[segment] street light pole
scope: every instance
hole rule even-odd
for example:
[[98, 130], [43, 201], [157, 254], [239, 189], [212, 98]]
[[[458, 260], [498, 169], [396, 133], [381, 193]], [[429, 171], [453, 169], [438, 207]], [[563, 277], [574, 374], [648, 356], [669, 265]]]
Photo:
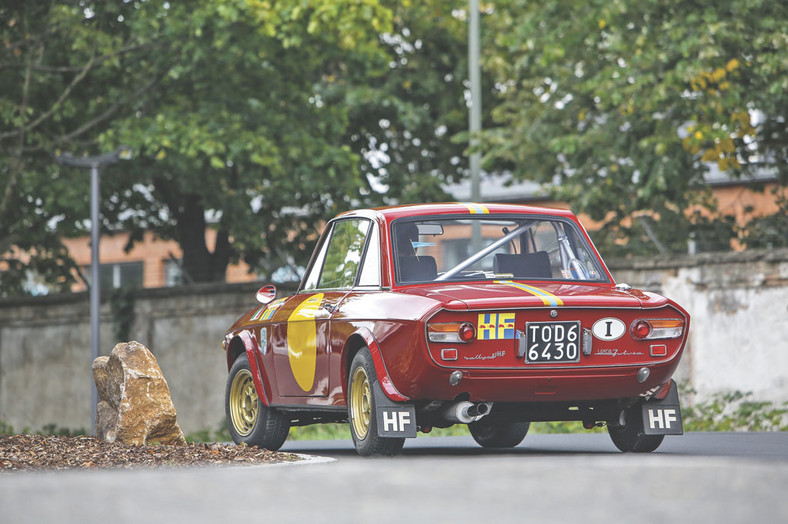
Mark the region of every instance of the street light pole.
[[[478, 0], [469, 0], [469, 28], [468, 51], [470, 90], [469, 132], [470, 138], [469, 145], [472, 151], [470, 155], [471, 197], [471, 202], [481, 202], [480, 172], [481, 168], [481, 154], [478, 148], [480, 141], [479, 137], [481, 130], [481, 104], [480, 39], [480, 17]], [[478, 221], [473, 221], [471, 236], [471, 249], [474, 253], [479, 251], [482, 245], [481, 228]]]
[[[91, 365], [100, 354], [100, 253], [99, 249], [100, 235], [99, 201], [100, 197], [99, 186], [99, 163], [93, 163], [90, 168], [91, 174], [91, 273], [90, 296], [90, 322], [91, 344]], [[91, 435], [96, 436], [96, 421], [98, 397], [95, 382], [91, 379]]]
[[[89, 157], [75, 157], [68, 153], [56, 155], [56, 161], [62, 165], [77, 167], [89, 167], [91, 174], [91, 274], [90, 287], [90, 323], [91, 345], [91, 369], [93, 360], [99, 357], [100, 339], [100, 278], [99, 274], [100, 264], [99, 246], [100, 242], [99, 189], [99, 169], [115, 163], [120, 159], [130, 159], [130, 150], [125, 147], [121, 147], [112, 152], [104, 155]], [[91, 434], [95, 435], [96, 414], [98, 398], [95, 382], [91, 379]]]
[[[469, 42], [468, 46], [470, 93], [469, 131], [470, 135], [470, 145], [472, 149], [478, 148], [480, 142], [479, 137], [481, 129], [481, 110], [482, 106], [480, 60], [480, 16], [478, 0], [469, 0]], [[470, 159], [471, 181], [471, 202], [479, 202], [481, 198], [480, 177], [481, 154], [477, 149], [471, 153]]]

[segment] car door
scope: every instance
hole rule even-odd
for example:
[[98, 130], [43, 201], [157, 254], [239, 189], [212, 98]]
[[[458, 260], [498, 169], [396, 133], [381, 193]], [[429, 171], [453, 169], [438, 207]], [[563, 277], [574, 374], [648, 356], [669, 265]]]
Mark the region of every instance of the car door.
[[372, 221], [359, 218], [349, 218], [331, 222], [325, 239], [318, 247], [318, 252], [298, 294], [288, 301], [279, 317], [282, 321], [276, 326], [278, 343], [274, 344], [274, 358], [280, 397], [327, 397], [330, 391], [329, 355], [331, 351], [330, 321], [343, 299], [355, 284]]

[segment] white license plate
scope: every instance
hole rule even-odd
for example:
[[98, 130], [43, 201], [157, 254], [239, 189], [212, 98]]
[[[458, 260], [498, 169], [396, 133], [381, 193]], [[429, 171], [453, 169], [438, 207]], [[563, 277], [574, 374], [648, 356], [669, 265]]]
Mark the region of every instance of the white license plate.
[[581, 349], [581, 330], [579, 321], [572, 322], [526, 322], [526, 364], [539, 363], [546, 363], [579, 362]]

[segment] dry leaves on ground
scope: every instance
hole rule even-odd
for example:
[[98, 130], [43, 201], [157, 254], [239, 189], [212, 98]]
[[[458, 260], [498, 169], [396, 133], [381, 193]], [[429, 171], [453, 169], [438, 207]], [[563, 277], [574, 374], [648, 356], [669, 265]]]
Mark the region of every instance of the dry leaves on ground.
[[129, 446], [119, 443], [109, 443], [100, 441], [94, 437], [82, 436], [0, 435], [0, 471], [17, 470], [88, 469], [105, 468], [176, 467], [269, 464], [301, 460], [296, 455], [266, 450], [252, 447], [213, 443], [193, 443], [177, 446]]

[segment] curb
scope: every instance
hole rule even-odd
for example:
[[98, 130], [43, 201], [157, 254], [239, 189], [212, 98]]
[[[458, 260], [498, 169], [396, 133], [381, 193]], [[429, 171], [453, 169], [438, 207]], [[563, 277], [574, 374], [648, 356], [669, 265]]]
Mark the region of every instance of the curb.
[[271, 464], [262, 464], [258, 466], [267, 468], [270, 467], [293, 466], [303, 466], [317, 464], [324, 464], [338, 461], [336, 458], [296, 453], [289, 453], [292, 455], [299, 457], [301, 460], [290, 462], [279, 462]]

